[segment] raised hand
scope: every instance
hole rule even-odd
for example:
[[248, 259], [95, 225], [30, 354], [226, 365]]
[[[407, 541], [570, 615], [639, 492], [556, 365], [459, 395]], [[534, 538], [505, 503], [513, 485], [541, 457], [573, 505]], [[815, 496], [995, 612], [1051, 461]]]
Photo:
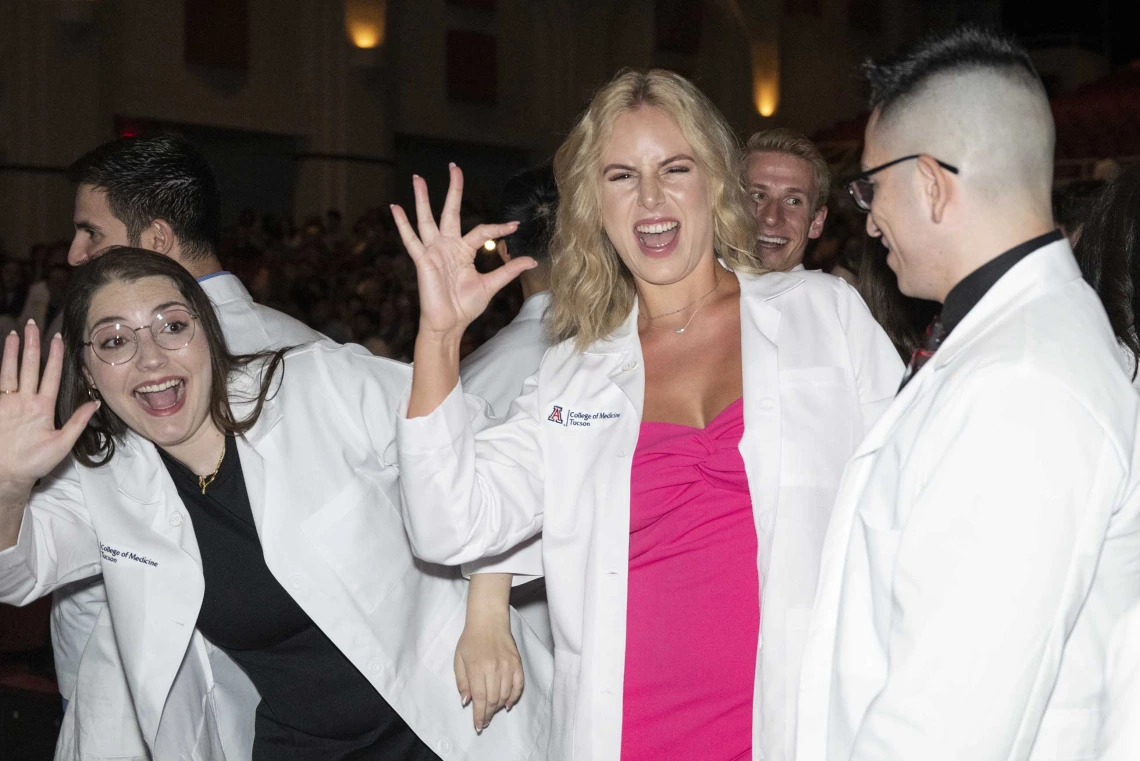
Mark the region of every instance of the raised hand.
[[15, 330], [6, 337], [0, 366], [0, 462], [0, 508], [16, 506], [26, 499], [36, 481], [50, 473], [67, 455], [98, 407], [98, 403], [90, 402], [80, 407], [60, 430], [55, 427], [54, 415], [63, 361], [63, 343], [58, 333], [51, 342], [48, 359], [41, 379], [40, 370], [40, 337], [38, 327], [31, 320], [25, 327], [22, 365], [17, 371], [19, 340]]
[[489, 273], [481, 274], [475, 269], [474, 262], [478, 248], [488, 241], [515, 232], [517, 222], [479, 225], [465, 235], [461, 234], [460, 213], [463, 185], [463, 171], [451, 163], [449, 188], [438, 226], [431, 210], [426, 182], [418, 176], [413, 178], [418, 231], [417, 235], [403, 209], [396, 204], [390, 208], [404, 244], [416, 266], [420, 299], [420, 334], [437, 334], [441, 336], [461, 336], [466, 327], [483, 312], [493, 295], [523, 271], [537, 265], [531, 257], [518, 257]]

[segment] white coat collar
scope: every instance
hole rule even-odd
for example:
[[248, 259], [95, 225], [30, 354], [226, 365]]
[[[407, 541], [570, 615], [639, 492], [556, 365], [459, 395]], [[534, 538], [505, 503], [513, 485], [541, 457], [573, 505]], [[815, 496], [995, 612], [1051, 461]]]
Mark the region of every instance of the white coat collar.
[[1082, 277], [1066, 238], [1036, 250], [1018, 263], [997, 281], [954, 330], [931, 359], [902, 390], [876, 423], [853, 455], [853, 460], [878, 450], [921, 391], [941, 370], [951, 364], [968, 348], [997, 325], [1001, 324], [1005, 316], [1046, 293]]

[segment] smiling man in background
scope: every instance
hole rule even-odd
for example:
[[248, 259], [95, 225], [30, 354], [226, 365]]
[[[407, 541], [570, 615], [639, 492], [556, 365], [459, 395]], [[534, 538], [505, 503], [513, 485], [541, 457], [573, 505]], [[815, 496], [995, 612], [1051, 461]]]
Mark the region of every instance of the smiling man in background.
[[746, 183], [749, 194], [754, 202], [753, 211], [758, 223], [757, 251], [766, 266], [777, 272], [803, 268], [802, 263], [808, 241], [821, 235], [826, 217], [831, 175], [829, 166], [816, 146], [805, 136], [790, 129], [776, 128], [755, 133], [748, 141], [746, 149]]

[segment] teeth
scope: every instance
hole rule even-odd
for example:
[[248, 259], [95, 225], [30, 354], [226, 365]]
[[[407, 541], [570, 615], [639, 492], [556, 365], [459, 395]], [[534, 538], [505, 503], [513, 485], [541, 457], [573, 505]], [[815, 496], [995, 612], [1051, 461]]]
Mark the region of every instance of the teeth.
[[135, 390], [138, 393], [156, 393], [176, 386], [182, 383], [180, 380], [169, 380], [160, 384], [156, 384], [147, 386], [142, 386]]
[[671, 230], [675, 228], [680, 224], [676, 221], [670, 221], [661, 223], [643, 225], [639, 225], [635, 228], [638, 233], [646, 234], [663, 233]]
[[789, 239], [785, 238], [781, 238], [763, 235], [762, 234], [757, 236], [757, 240], [760, 242], [775, 245], [785, 245]]

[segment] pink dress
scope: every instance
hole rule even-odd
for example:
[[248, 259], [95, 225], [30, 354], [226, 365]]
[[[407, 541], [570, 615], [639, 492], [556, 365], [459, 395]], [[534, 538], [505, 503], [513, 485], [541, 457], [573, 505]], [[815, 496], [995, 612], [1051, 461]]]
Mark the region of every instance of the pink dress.
[[737, 399], [702, 430], [672, 423], [643, 422], [632, 468], [630, 549], [622, 743], [622, 761], [660, 761], [664, 759], [701, 759], [705, 761], [732, 761], [751, 758], [753, 698], [760, 613], [755, 529], [744, 464], [737, 448], [743, 432], [743, 402]]

